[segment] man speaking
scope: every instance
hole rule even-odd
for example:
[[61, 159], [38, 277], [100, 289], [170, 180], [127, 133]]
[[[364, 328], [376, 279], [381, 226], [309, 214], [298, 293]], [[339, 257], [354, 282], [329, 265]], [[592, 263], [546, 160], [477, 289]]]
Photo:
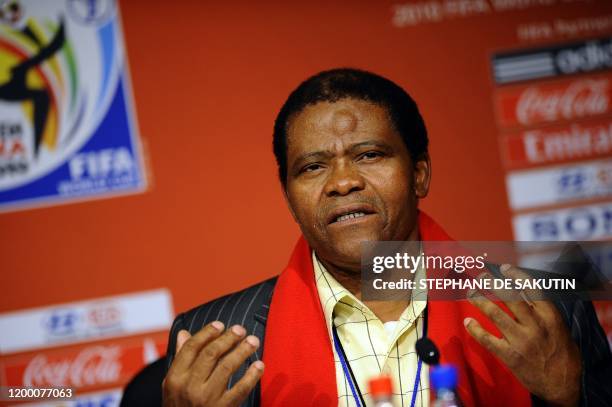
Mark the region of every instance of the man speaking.
[[[420, 199], [427, 197], [432, 173], [425, 125], [414, 101], [402, 88], [381, 76], [354, 69], [337, 69], [319, 73], [299, 85], [282, 106], [274, 125], [274, 151], [287, 204], [303, 235], [297, 243], [287, 266], [278, 277], [200, 306], [177, 317], [171, 331], [168, 351], [169, 369], [163, 385], [164, 405], [356, 406], [368, 398], [367, 380], [382, 373], [391, 376], [394, 385], [393, 402], [396, 406], [429, 406], [429, 372], [415, 352], [415, 341], [426, 335], [439, 347], [442, 361], [459, 367], [458, 394], [464, 405], [487, 406], [521, 406], [535, 404], [561, 406], [612, 405], [612, 360], [608, 343], [589, 302], [576, 302], [560, 307], [548, 301], [490, 301], [476, 294], [467, 301], [417, 301], [410, 298], [396, 301], [365, 301], [360, 294], [362, 241], [430, 241], [450, 240], [443, 229], [417, 207]], [[513, 278], [519, 271], [507, 265], [501, 267], [503, 275]]]

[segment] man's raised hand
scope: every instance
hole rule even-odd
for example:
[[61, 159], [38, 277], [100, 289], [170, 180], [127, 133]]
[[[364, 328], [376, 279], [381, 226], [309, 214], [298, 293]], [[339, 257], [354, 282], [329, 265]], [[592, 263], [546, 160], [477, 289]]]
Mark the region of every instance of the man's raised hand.
[[[494, 302], [475, 292], [468, 296], [469, 301], [483, 312], [500, 330], [503, 337], [499, 338], [486, 330], [474, 319], [468, 318], [463, 322], [471, 336], [489, 351], [495, 355], [505, 364], [530, 392], [554, 406], [574, 406], [578, 404], [580, 389], [581, 361], [580, 351], [572, 339], [569, 330], [565, 324], [561, 315], [552, 302], [543, 300], [530, 300], [543, 297], [542, 293], [530, 290], [523, 293], [513, 293], [512, 298], [508, 298], [508, 291], [492, 290], [500, 298], [505, 298], [504, 302], [513, 315], [509, 315]], [[516, 279], [530, 279], [531, 277], [519, 269], [508, 265], [502, 265], [501, 270], [505, 277]]]
[[230, 377], [259, 346], [259, 339], [253, 335], [245, 337], [246, 331], [242, 326], [236, 325], [229, 329], [224, 331], [224, 325], [218, 320], [207, 325], [196, 334], [192, 336], [185, 330], [181, 330], [177, 335], [177, 341], [175, 358], [163, 383], [163, 406], [238, 406], [243, 402], [262, 376], [264, 367], [263, 361], [256, 361], [250, 366], [244, 376], [228, 390], [228, 384]]

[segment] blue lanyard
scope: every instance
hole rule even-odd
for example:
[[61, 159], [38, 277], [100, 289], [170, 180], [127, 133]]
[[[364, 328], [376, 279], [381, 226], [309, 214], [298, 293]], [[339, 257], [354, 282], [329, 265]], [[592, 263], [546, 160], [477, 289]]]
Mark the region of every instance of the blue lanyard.
[[[355, 401], [358, 407], [366, 407], [365, 402], [362, 395], [349, 363], [346, 357], [345, 353], [338, 336], [336, 327], [332, 323], [333, 343], [343, 369], [344, 374], [348, 382]], [[418, 389], [422, 367], [422, 359], [418, 357], [416, 376], [414, 383], [410, 407], [414, 407], [416, 402], [416, 397]], [[427, 308], [424, 310], [425, 314], [423, 331], [423, 336], [425, 336], [427, 331]]]
[[[355, 378], [354, 377], [344, 353], [344, 350], [340, 342], [335, 325], [334, 324], [332, 329], [333, 333], [333, 339], [336, 352], [339, 358], [346, 378], [354, 397], [357, 407], [365, 407], [365, 403], [362, 396]], [[359, 397], [356, 395], [359, 394]]]

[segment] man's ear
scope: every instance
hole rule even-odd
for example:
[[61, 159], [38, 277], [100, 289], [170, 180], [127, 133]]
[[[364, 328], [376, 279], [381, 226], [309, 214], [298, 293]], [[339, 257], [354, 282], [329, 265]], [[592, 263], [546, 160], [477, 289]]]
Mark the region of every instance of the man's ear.
[[428, 194], [431, 178], [431, 163], [430, 158], [428, 153], [425, 153], [419, 157], [415, 164], [414, 169], [414, 189], [416, 196], [420, 199], [425, 198]]
[[285, 186], [283, 186], [283, 195], [288, 208], [295, 222], [298, 223], [297, 218], [295, 214], [294, 210], [287, 194], [287, 191]]

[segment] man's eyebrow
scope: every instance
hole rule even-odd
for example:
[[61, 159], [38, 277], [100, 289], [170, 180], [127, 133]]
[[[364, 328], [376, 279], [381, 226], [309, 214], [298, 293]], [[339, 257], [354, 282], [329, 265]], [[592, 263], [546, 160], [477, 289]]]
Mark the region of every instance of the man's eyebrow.
[[320, 157], [322, 158], [327, 157], [333, 155], [331, 152], [327, 151], [313, 151], [315, 152], [311, 152], [303, 154], [297, 157], [296, 162], [299, 162], [307, 160], [307, 159], [315, 157], [316, 158]]
[[392, 149], [392, 147], [386, 143], [384, 143], [377, 141], [371, 140], [367, 140], [369, 141], [366, 141], [354, 144], [349, 147], [349, 151], [354, 151], [359, 149], [363, 147], [377, 147], [382, 149], [388, 151]]
[[[328, 158], [334, 155], [331, 151], [325, 151], [321, 150], [307, 153], [298, 156], [294, 162], [293, 167], [294, 167], [310, 159], [323, 159]], [[368, 140], [362, 142], [356, 143], [349, 146], [347, 150], [350, 152], [353, 152], [360, 149], [364, 147], [377, 147], [386, 151], [392, 150], [392, 147], [386, 143], [381, 142], [372, 140]]]

